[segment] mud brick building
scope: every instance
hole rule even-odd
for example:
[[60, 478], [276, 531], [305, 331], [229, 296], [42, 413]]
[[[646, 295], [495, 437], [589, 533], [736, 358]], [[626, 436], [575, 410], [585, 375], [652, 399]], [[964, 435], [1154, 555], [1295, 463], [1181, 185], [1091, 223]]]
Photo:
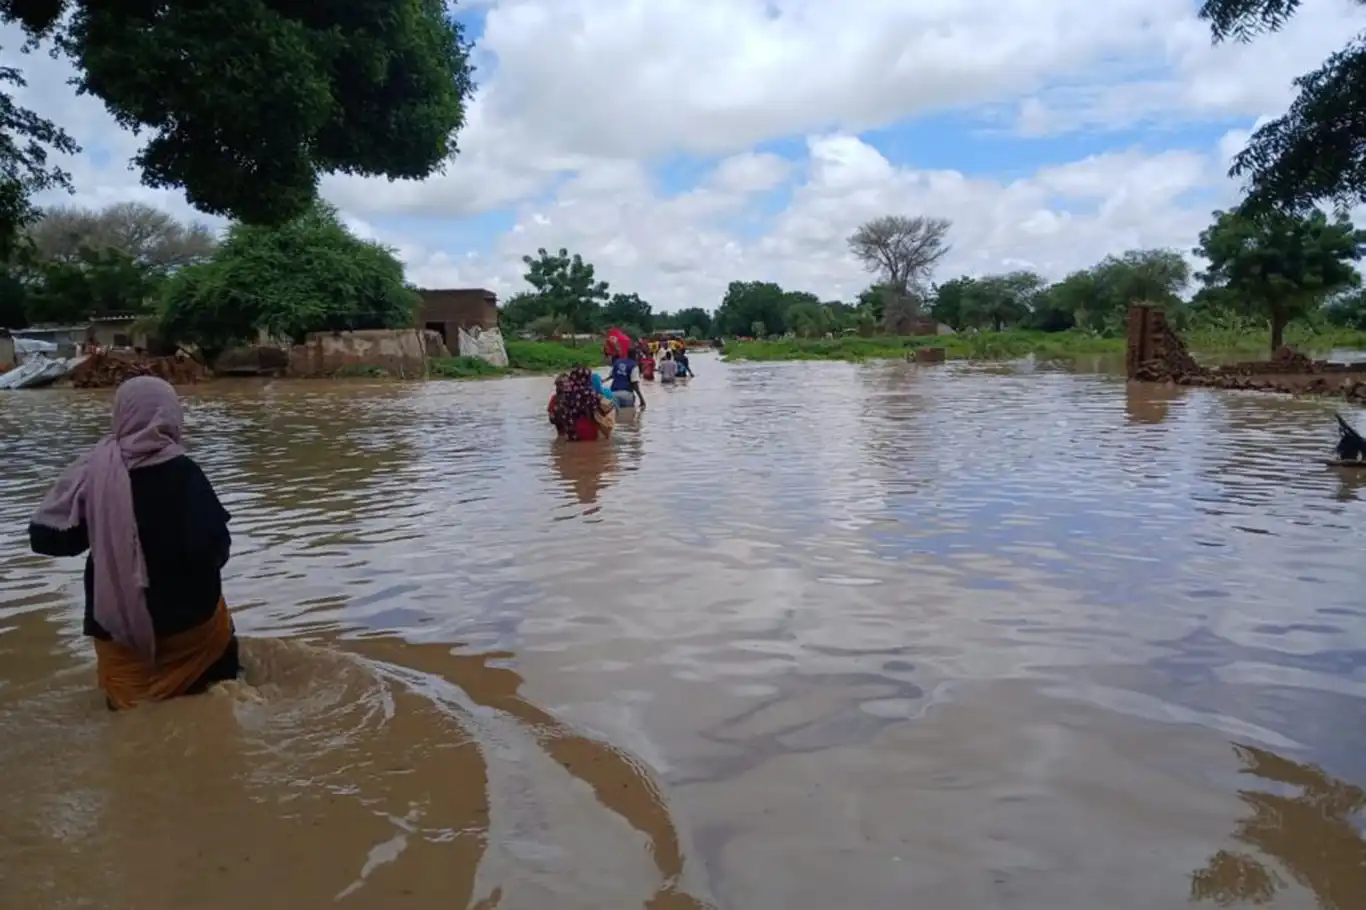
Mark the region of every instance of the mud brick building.
[[486, 329], [497, 328], [499, 321], [496, 294], [486, 289], [471, 288], [467, 289], [418, 289], [422, 300], [417, 319], [417, 327], [437, 332], [449, 349], [455, 350], [457, 339], [457, 329], [463, 329], [467, 332], [474, 328]]

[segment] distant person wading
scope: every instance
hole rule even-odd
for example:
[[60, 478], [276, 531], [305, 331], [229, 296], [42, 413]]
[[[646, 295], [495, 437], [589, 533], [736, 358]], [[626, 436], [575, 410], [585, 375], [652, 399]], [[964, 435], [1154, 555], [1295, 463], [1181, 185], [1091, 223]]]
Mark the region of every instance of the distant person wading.
[[28, 530], [33, 551], [46, 556], [71, 557], [89, 551], [84, 574], [84, 632], [94, 640], [98, 682], [111, 709], [201, 692], [214, 682], [235, 678], [240, 670], [237, 638], [222, 593], [220, 573], [230, 553], [229, 517], [204, 473], [182, 448], [183, 411], [174, 389], [158, 377], [137, 377], [121, 384], [114, 398], [112, 432], [62, 474], [35, 512]]

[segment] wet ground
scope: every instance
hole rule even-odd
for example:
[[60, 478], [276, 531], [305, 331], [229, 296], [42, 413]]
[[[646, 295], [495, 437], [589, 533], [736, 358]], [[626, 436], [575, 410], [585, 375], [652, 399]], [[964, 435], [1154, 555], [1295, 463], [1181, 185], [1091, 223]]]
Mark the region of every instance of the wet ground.
[[610, 445], [562, 446], [544, 421], [546, 379], [416, 384], [218, 382], [189, 390], [190, 442], [234, 517], [235, 551], [224, 578], [249, 661], [248, 680], [201, 697], [110, 716], [93, 690], [90, 648], [79, 636], [79, 564], [28, 555], [24, 522], [54, 473], [105, 428], [108, 393], [45, 391], [0, 396], [0, 908], [12, 908], [629, 908], [1157, 908], [1199, 905], [1359, 909], [1366, 894], [1366, 617], [1366, 479], [1320, 465], [1334, 438], [1330, 403], [1200, 389], [1129, 388], [1113, 375], [1009, 365], [720, 364], [702, 357], [691, 388], [651, 390], [648, 412], [623, 421]]

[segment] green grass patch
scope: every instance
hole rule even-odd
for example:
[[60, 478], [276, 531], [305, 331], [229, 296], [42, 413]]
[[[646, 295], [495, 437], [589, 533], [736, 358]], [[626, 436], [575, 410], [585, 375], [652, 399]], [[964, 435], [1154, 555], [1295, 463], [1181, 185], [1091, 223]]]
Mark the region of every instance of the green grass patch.
[[506, 345], [509, 361], [509, 368], [513, 371], [541, 373], [559, 373], [577, 366], [594, 367], [602, 363], [603, 358], [601, 344], [586, 344], [577, 347], [554, 341], [507, 340]]
[[[731, 361], [802, 361], [817, 360], [858, 362], [877, 359], [902, 359], [919, 347], [943, 347], [949, 360], [1004, 361], [1033, 356], [1040, 359], [1059, 360], [1088, 355], [1124, 353], [1126, 343], [1124, 337], [1106, 337], [1079, 330], [1050, 333], [1022, 330], [1008, 330], [1000, 332], [982, 332], [940, 336], [899, 337], [895, 336], [849, 337], [826, 339], [785, 339], [770, 341], [732, 341], [725, 344], [724, 359]], [[1239, 356], [1245, 359], [1267, 358], [1270, 354], [1269, 331], [1264, 328], [1230, 327], [1196, 327], [1182, 333], [1190, 349], [1198, 354]], [[1323, 354], [1333, 349], [1366, 349], [1366, 332], [1298, 323], [1288, 326], [1284, 337], [1288, 345], [1311, 354]]]
[[[1262, 327], [1218, 326], [1193, 327], [1182, 334], [1190, 350], [1200, 353], [1238, 355], [1248, 359], [1267, 359], [1271, 354], [1269, 329]], [[1285, 329], [1284, 342], [1290, 346], [1307, 354], [1325, 354], [1334, 349], [1366, 349], [1366, 332], [1353, 329], [1314, 325], [1309, 323], [1292, 323]]]
[[508, 370], [491, 364], [479, 358], [473, 357], [450, 357], [452, 358], [433, 359], [428, 361], [428, 374], [431, 379], [463, 379], [482, 378], [507, 375]]
[[1051, 333], [1015, 330], [939, 336], [896, 336], [848, 337], [829, 339], [786, 339], [774, 341], [733, 341], [726, 344], [724, 357], [728, 360], [771, 361], [829, 360], [855, 362], [876, 359], [901, 359], [920, 347], [943, 347], [948, 358], [974, 360], [1010, 360], [1032, 355], [1044, 358], [1063, 358], [1090, 354], [1121, 353], [1124, 349], [1124, 339], [1106, 338], [1079, 331]]
[[470, 357], [455, 357], [429, 360], [428, 365], [430, 379], [467, 379], [488, 378], [522, 373], [551, 374], [563, 372], [577, 366], [595, 367], [602, 361], [601, 347], [587, 344], [576, 347], [557, 342], [545, 341], [505, 340], [510, 365], [505, 368], [494, 366], [478, 358]]

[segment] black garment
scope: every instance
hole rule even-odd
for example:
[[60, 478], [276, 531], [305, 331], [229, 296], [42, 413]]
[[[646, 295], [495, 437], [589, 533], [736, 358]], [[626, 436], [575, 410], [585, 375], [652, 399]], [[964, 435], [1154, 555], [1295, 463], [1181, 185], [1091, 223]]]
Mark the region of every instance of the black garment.
[[[147, 603], [157, 637], [177, 634], [209, 621], [216, 609], [222, 593], [220, 569], [228, 560], [231, 540], [228, 525], [230, 518], [201, 468], [187, 455], [156, 465], [130, 471], [135, 518], [148, 576]], [[63, 531], [31, 523], [29, 529], [32, 550], [42, 555], [67, 557], [80, 555], [90, 547], [85, 524]], [[106, 640], [111, 636], [94, 620], [94, 562], [88, 556], [84, 576], [85, 604], [84, 634]], [[232, 655], [235, 666], [236, 639], [223, 657]], [[230, 674], [215, 678], [230, 678], [237, 673], [234, 665]]]

